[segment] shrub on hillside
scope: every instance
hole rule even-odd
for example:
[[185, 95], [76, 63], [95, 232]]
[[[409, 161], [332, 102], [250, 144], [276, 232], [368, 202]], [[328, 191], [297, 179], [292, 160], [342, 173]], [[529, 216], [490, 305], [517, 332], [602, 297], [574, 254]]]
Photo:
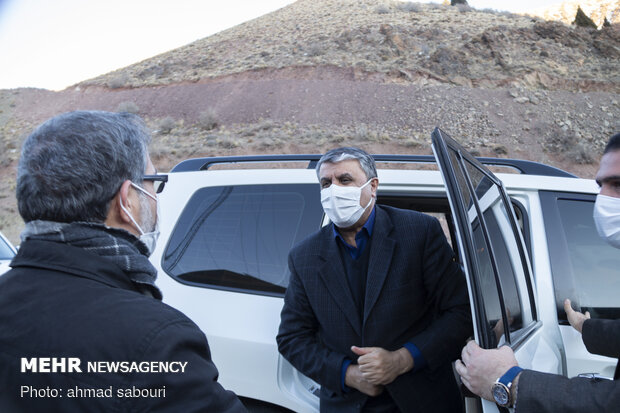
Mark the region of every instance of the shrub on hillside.
[[575, 18], [572, 24], [576, 25], [580, 27], [592, 28], [597, 29], [597, 26], [590, 17], [587, 16], [580, 7], [579, 5], [578, 7]]
[[137, 104], [131, 101], [126, 101], [119, 103], [116, 109], [117, 112], [127, 112], [135, 114], [139, 114], [139, 108]]
[[127, 75], [125, 74], [121, 74], [110, 79], [107, 83], [108, 88], [112, 89], [116, 89], [124, 87], [128, 82], [129, 80]]
[[576, 145], [572, 146], [570, 150], [566, 153], [566, 157], [570, 160], [578, 164], [591, 164], [595, 162], [591, 149], [587, 147], [587, 145], [580, 141]]
[[451, 0], [450, 5], [453, 6], [461, 4], [467, 5], [468, 4], [466, 0]]
[[420, 4], [411, 2], [405, 2], [407, 3], [402, 3], [397, 6], [398, 9], [402, 11], [411, 12], [421, 12], [422, 8]]
[[359, 124], [355, 126], [353, 133], [353, 138], [357, 141], [366, 141], [370, 140], [370, 133], [367, 126], [364, 124]]
[[390, 11], [389, 7], [385, 5], [380, 5], [374, 10], [379, 14], [388, 14]]
[[162, 134], [169, 134], [176, 125], [176, 124], [175, 120], [171, 117], [164, 117], [159, 123], [159, 133]]
[[603, 25], [601, 26], [606, 27], [611, 27], [611, 24], [607, 18], [606, 16], [604, 19]]
[[574, 131], [552, 127], [549, 136], [546, 138], [547, 148], [552, 152], [563, 155], [564, 158], [572, 162], [579, 164], [592, 164], [595, 160], [592, 151], [583, 140], [584, 139], [578, 137]]
[[309, 44], [306, 48], [306, 54], [309, 56], [319, 56], [324, 54], [325, 52], [324, 47], [321, 43], [317, 42], [316, 42]]
[[220, 122], [219, 123], [219, 118], [217, 114], [214, 109], [211, 108], [206, 111], [200, 113], [198, 123], [201, 129], [206, 130], [212, 130], [218, 127]]

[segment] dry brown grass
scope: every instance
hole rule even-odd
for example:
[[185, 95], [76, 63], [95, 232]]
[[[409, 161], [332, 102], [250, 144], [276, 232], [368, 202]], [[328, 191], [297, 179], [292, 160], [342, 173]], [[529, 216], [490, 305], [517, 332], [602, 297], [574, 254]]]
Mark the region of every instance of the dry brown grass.
[[253, 70], [306, 66], [335, 66], [395, 76], [397, 81], [407, 81], [421, 73], [444, 82], [485, 87], [500, 87], [511, 81], [530, 87], [541, 87], [549, 89], [572, 89], [578, 84], [586, 88], [599, 83], [599, 91], [620, 81], [620, 52], [617, 29], [611, 37], [579, 28], [566, 27], [560, 34], [550, 35], [542, 19], [490, 11], [430, 4], [406, 3], [385, 0], [300, 0], [290, 6], [169, 52], [86, 82], [111, 87], [122, 81], [124, 88], [194, 81]]

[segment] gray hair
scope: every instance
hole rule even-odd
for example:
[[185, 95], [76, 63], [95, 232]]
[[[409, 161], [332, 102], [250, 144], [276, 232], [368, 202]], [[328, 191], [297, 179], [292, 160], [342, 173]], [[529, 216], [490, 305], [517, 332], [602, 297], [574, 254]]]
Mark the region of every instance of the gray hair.
[[147, 148], [151, 138], [142, 120], [134, 114], [97, 111], [76, 111], [62, 114], [49, 119], [34, 130], [23, 144], [18, 170], [16, 194], [19, 212], [25, 222], [36, 220], [46, 220], [60, 222], [104, 222], [108, 214], [109, 204], [125, 180], [141, 183], [146, 167], [148, 153]]
[[366, 152], [358, 148], [352, 147], [342, 147], [340, 148], [332, 149], [323, 155], [318, 162], [316, 166], [316, 173], [318, 178], [320, 179], [319, 172], [323, 163], [337, 163], [345, 160], [354, 159], [358, 161], [363, 171], [365, 172], [367, 180], [377, 177], [376, 165], [373, 157]]

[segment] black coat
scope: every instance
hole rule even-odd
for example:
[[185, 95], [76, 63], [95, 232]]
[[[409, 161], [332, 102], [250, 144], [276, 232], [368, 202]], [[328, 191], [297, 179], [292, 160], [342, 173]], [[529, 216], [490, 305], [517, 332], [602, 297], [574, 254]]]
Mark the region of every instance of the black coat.
[[[539, 413], [554, 412], [618, 412], [620, 408], [620, 384], [617, 367], [614, 381], [604, 380], [596, 381], [585, 378], [568, 378], [563, 376], [527, 370], [520, 374], [518, 382], [516, 412], [520, 413], [535, 412]], [[620, 356], [620, 320], [611, 320], [591, 319], [584, 322], [582, 331], [584, 344], [590, 353], [616, 358]]]
[[[119, 266], [83, 249], [55, 242], [29, 240], [23, 243], [12, 263], [13, 269], [0, 278], [0, 411], [5, 412], [210, 412], [244, 412], [244, 408], [234, 394], [223, 389], [217, 381], [218, 373], [211, 359], [206, 337], [194, 323], [180, 312], [154, 298], [140, 294]], [[88, 361], [176, 361], [187, 362], [185, 373], [94, 373], [86, 371]], [[82, 373], [21, 373], [20, 359], [33, 357], [80, 358]], [[77, 389], [111, 389], [112, 397], [68, 397]], [[119, 397], [118, 393], [134, 389], [159, 389], [158, 397]], [[58, 389], [61, 397], [34, 397], [30, 389], [48, 389]]]
[[395, 351], [409, 341], [418, 347], [427, 363], [426, 367], [400, 376], [385, 388], [403, 412], [458, 412], [462, 406], [450, 362], [458, 357], [467, 337], [472, 334], [470, 307], [465, 279], [437, 220], [429, 215], [394, 208], [378, 206], [371, 240], [363, 319], [359, 315], [350, 290], [331, 225], [325, 227], [293, 248], [289, 254], [290, 282], [287, 290], [277, 339], [280, 352], [300, 371], [321, 384], [321, 412], [358, 412], [368, 396], [355, 390], [344, 394], [341, 388], [341, 366], [346, 357], [356, 361], [357, 356], [349, 350], [351, 346], [376, 346]]

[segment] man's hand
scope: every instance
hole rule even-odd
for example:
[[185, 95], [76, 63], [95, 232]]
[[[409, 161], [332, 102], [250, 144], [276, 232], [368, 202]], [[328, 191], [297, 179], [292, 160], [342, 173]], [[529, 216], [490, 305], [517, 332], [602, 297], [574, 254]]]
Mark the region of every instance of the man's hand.
[[572, 310], [570, 298], [564, 301], [564, 309], [567, 315], [568, 320], [571, 326], [580, 333], [582, 334], [583, 324], [586, 320], [591, 318], [590, 313], [586, 311], [585, 315], [580, 312]]
[[503, 346], [498, 349], [485, 350], [478, 346], [474, 341], [470, 341], [462, 350], [461, 359], [456, 361], [456, 370], [465, 386], [474, 393], [488, 400], [493, 401], [492, 390], [492, 386], [495, 381], [504, 374], [512, 367], [518, 365], [517, 361], [511, 348], [507, 346]]
[[378, 385], [372, 384], [365, 379], [359, 369], [359, 365], [355, 364], [350, 364], [347, 369], [345, 377], [345, 384], [349, 387], [357, 389], [361, 392], [374, 397], [379, 395], [383, 392], [384, 388], [382, 385]]
[[352, 346], [352, 351], [359, 356], [357, 361], [360, 370], [364, 378], [369, 382], [376, 385], [386, 385], [394, 381], [397, 377], [413, 368], [413, 359], [406, 347], [395, 351], [390, 351], [377, 347], [361, 347]]

